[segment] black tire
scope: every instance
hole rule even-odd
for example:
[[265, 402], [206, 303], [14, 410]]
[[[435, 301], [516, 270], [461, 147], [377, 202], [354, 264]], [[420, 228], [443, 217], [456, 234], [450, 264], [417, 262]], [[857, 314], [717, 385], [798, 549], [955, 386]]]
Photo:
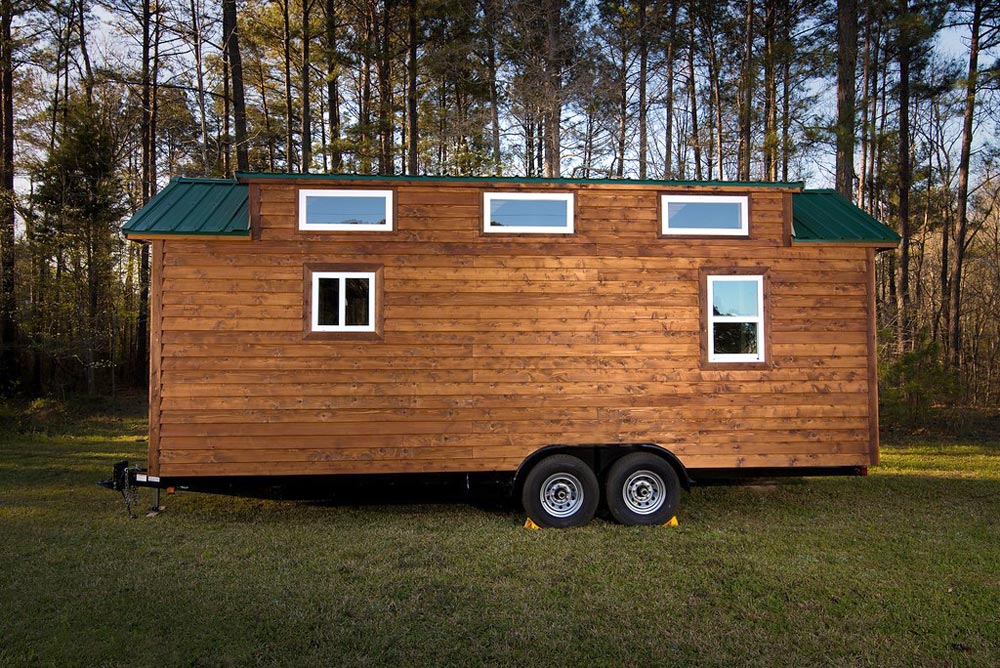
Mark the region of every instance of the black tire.
[[647, 452], [634, 452], [619, 459], [612, 466], [605, 477], [605, 496], [608, 509], [614, 519], [623, 525], [662, 525], [675, 516], [679, 504], [680, 482], [675, 469], [663, 457]]
[[600, 501], [600, 486], [594, 471], [579, 458], [562, 453], [546, 457], [534, 465], [526, 476], [522, 490], [522, 504], [529, 518], [542, 528], [567, 528], [581, 526], [593, 519]]

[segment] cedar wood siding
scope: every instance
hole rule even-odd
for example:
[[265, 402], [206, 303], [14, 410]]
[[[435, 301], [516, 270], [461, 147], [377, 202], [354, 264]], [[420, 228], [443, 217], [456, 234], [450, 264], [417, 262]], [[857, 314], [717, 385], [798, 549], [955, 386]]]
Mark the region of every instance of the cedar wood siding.
[[[655, 442], [673, 451], [688, 468], [862, 466], [877, 462], [871, 286], [874, 251], [857, 245], [788, 245], [792, 190], [706, 187], [660, 190], [647, 185], [558, 184], [395, 183], [395, 231], [302, 233], [297, 230], [297, 187], [326, 187], [325, 182], [250, 181], [252, 242], [159, 239], [153, 245], [150, 474], [166, 476], [514, 470], [528, 454], [547, 444]], [[303, 266], [312, 264], [383, 265], [382, 340], [320, 340], [304, 337]], [[766, 365], [708, 365], [703, 359], [705, 272], [765, 273]], [[750, 238], [660, 238], [658, 212], [660, 192], [750, 193]], [[482, 232], [483, 190], [572, 191], [575, 195], [575, 235], [488, 235]], [[385, 183], [339, 181], [336, 188], [386, 188]]]

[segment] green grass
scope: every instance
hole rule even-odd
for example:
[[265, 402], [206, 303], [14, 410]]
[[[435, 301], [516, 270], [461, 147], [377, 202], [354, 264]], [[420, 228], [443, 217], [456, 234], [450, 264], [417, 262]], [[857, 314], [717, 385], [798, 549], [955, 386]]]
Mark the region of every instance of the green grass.
[[903, 443], [884, 448], [882, 465], [867, 478], [793, 480], [775, 487], [703, 487], [683, 496], [679, 529], [620, 527], [601, 520], [576, 531], [527, 531], [515, 510], [487, 511], [463, 505], [339, 506], [182, 494], [166, 499], [168, 511], [153, 519], [128, 520], [116, 495], [93, 484], [120, 458], [140, 459], [145, 445], [142, 409], [71, 415], [59, 406], [36, 405], [27, 410], [0, 409], [0, 631], [0, 666], [179, 666], [566, 665], [1000, 666], [1000, 441], [983, 436], [959, 442]]

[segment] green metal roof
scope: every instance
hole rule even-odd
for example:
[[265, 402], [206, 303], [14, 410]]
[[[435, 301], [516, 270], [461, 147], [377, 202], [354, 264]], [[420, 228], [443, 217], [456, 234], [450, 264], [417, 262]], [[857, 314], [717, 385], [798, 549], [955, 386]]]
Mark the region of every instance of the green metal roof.
[[[178, 177], [174, 179], [123, 226], [125, 235], [141, 238], [145, 235], [190, 235], [246, 237], [250, 235], [248, 186], [231, 180]], [[832, 190], [807, 190], [793, 194], [793, 233], [795, 242], [839, 242], [895, 246], [900, 240], [899, 235]], [[538, 183], [583, 183], [674, 185], [728, 185], [762, 187], [800, 187], [801, 183], [761, 183], [698, 181], [654, 181], [575, 179], [530, 179], [507, 177], [419, 177], [397, 176], [269, 174], [239, 173], [238, 178], [342, 180], [457, 182]]]
[[192, 178], [176, 177], [128, 221], [122, 228], [124, 235], [141, 238], [145, 235], [196, 235], [246, 237], [250, 235], [248, 186], [232, 180]]
[[464, 176], [422, 175], [416, 176], [396, 175], [340, 174], [313, 174], [236, 172], [237, 180], [254, 180], [258, 179], [340, 181], [346, 180], [384, 182], [411, 181], [428, 182], [524, 184], [544, 184], [561, 185], [565, 184], [598, 185], [645, 185], [659, 187], [684, 186], [729, 186], [755, 188], [771, 188], [800, 189], [804, 187], [804, 182], [715, 181], [681, 180], [658, 180], [578, 178], [501, 177], [497, 176]]
[[835, 191], [825, 190], [806, 190], [800, 193], [793, 194], [793, 234], [795, 242], [834, 242], [884, 245], [894, 247], [901, 239], [897, 233], [868, 214]]

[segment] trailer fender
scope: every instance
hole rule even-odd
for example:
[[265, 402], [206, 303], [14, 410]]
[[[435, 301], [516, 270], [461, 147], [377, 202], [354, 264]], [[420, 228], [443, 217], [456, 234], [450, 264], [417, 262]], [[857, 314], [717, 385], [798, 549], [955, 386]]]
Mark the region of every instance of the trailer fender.
[[545, 446], [531, 453], [522, 461], [514, 475], [513, 486], [515, 497], [519, 496], [525, 476], [536, 463], [545, 457], [556, 454], [568, 454], [579, 458], [592, 467], [595, 472], [600, 478], [613, 463], [623, 456], [633, 452], [649, 452], [664, 458], [676, 471], [682, 487], [687, 491], [691, 490], [692, 482], [686, 468], [677, 456], [666, 448], [654, 443], [613, 443], [609, 444], [597, 444], [575, 445], [554, 444]]

